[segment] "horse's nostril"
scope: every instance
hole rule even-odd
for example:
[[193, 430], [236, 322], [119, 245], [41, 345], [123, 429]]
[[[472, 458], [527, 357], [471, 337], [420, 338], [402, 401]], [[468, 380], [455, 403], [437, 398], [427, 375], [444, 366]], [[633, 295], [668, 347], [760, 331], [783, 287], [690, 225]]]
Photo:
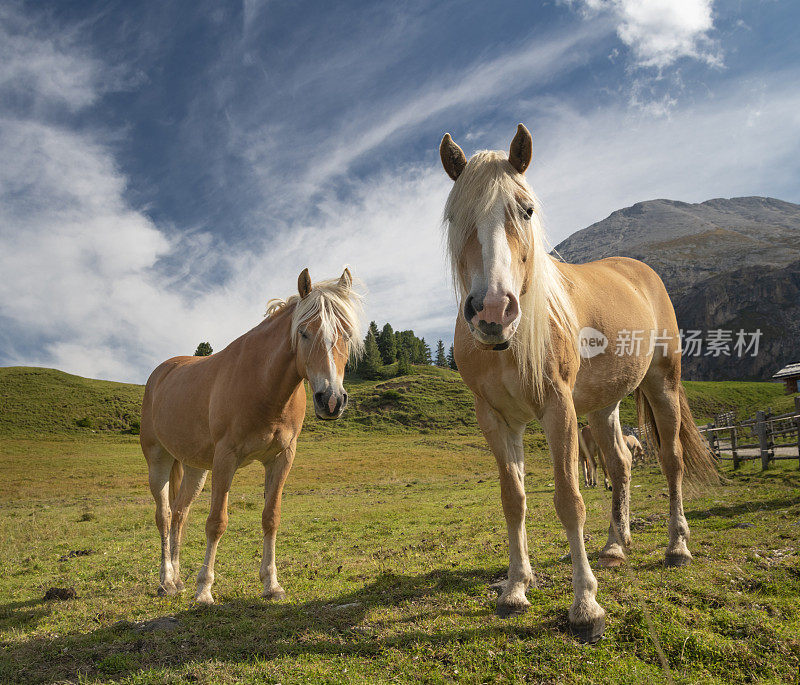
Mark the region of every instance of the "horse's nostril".
[[348, 395], [346, 391], [343, 391], [342, 396], [342, 408], [346, 407], [348, 402]]
[[469, 322], [475, 317], [477, 313], [473, 304], [474, 299], [472, 295], [469, 295], [466, 300], [464, 307], [464, 315], [465, 319]]
[[323, 392], [318, 392], [314, 394], [314, 400], [316, 405], [317, 403], [317, 406], [324, 406], [325, 404], [324, 399], [325, 393]]

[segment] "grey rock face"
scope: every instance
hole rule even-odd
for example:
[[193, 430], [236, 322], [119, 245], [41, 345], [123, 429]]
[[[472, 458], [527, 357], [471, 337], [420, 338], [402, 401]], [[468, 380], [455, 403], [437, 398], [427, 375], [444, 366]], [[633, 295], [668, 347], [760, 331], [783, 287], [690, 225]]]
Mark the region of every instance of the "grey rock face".
[[607, 218], [572, 235], [555, 248], [567, 262], [581, 263], [616, 255], [623, 255], [644, 261], [660, 274], [675, 305], [679, 326], [684, 329], [750, 331], [759, 328], [763, 331], [757, 357], [683, 357], [684, 378], [702, 380], [744, 379], [767, 379], [783, 365], [800, 360], [800, 206], [772, 198], [744, 197], [728, 199], [714, 199], [696, 205], [664, 199], [642, 202], [613, 213]]

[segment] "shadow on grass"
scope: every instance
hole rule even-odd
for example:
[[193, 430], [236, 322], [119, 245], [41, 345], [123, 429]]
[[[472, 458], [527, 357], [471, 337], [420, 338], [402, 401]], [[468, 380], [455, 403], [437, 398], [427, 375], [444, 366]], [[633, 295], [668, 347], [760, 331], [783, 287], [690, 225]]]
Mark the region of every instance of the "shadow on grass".
[[364, 622], [369, 610], [437, 596], [462, 593], [473, 596], [505, 570], [498, 569], [440, 570], [416, 577], [384, 572], [373, 582], [353, 592], [298, 604], [267, 602], [259, 598], [230, 600], [210, 607], [197, 606], [171, 614], [176, 620], [166, 629], [150, 630], [128, 623], [54, 637], [36, 637], [19, 644], [4, 644], [0, 667], [0, 681], [26, 683], [76, 680], [81, 677], [121, 679], [147, 668], [173, 668], [194, 662], [218, 661], [239, 663], [308, 654], [374, 656], [386, 649], [407, 647], [415, 643], [441, 644], [453, 641], [467, 641], [483, 635], [500, 632], [527, 637], [555, 630], [567, 632], [566, 612], [549, 614], [539, 626], [514, 622], [498, 626], [491, 618], [494, 608], [488, 601], [483, 610], [472, 608], [451, 612], [461, 618], [486, 616], [487, 624], [484, 628], [455, 629], [431, 635], [417, 627], [428, 613], [411, 610], [407, 617]]
[[32, 600], [16, 602], [11, 602], [0, 606], [0, 630], [4, 631], [11, 628], [21, 629], [34, 627], [37, 622], [48, 613], [48, 607], [53, 603], [43, 600]]
[[716, 516], [726, 518], [763, 511], [772, 511], [789, 507], [797, 504], [797, 497], [784, 497], [765, 500], [757, 500], [724, 506], [717, 506], [686, 512], [685, 516], [689, 520], [701, 520]]

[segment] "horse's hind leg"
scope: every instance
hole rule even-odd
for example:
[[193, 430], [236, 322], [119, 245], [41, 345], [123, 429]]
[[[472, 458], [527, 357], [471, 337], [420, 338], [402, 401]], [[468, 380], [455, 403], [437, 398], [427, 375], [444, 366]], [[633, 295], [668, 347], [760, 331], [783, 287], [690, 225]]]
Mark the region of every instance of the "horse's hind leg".
[[207, 547], [204, 563], [198, 574], [195, 601], [205, 604], [212, 604], [214, 601], [210, 590], [214, 580], [214, 566], [216, 553], [219, 542], [227, 526], [228, 520], [227, 507], [229, 490], [237, 467], [237, 461], [236, 454], [231, 450], [216, 446], [212, 472], [211, 509], [206, 522], [206, 529]]
[[190, 507], [193, 502], [202, 490], [207, 474], [206, 470], [184, 465], [183, 474], [178, 492], [172, 504], [172, 515], [170, 531], [170, 547], [173, 572], [173, 580], [178, 592], [183, 592], [184, 584], [180, 577], [180, 565], [179, 558], [185, 525]]
[[610, 475], [613, 486], [612, 491], [612, 504], [608, 540], [600, 555], [601, 565], [605, 567], [617, 566], [625, 561], [627, 551], [631, 542], [629, 512], [630, 488], [631, 456], [625, 444], [619, 420], [619, 403], [592, 413], [588, 417], [599, 451], [599, 456], [605, 472]]
[[681, 416], [680, 411], [679, 380], [670, 379], [671, 373], [656, 369], [650, 371], [640, 387], [651, 409], [656, 426], [659, 442], [658, 456], [668, 483], [670, 506], [669, 531], [669, 542], [665, 557], [665, 565], [670, 566], [683, 566], [691, 563], [692, 557], [687, 545], [690, 535], [688, 524], [684, 514], [682, 496], [682, 483], [684, 470], [682, 445], [679, 438]]
[[262, 516], [263, 542], [263, 553], [260, 571], [260, 578], [264, 585], [262, 596], [268, 599], [285, 599], [285, 592], [279, 583], [277, 577], [277, 569], [275, 561], [275, 543], [281, 515], [281, 509], [282, 489], [292, 465], [295, 453], [296, 443], [292, 443], [288, 448], [276, 456], [275, 460], [265, 467], [265, 504]]
[[591, 487], [596, 487], [597, 483], [597, 461], [594, 454], [590, 453], [588, 456], [588, 461], [590, 465], [590, 483]]
[[580, 452], [580, 459], [582, 467], [584, 478], [585, 485], [588, 487], [592, 486], [591, 477], [590, 467], [589, 465], [590, 463], [588, 455], [582, 450]]
[[596, 449], [597, 459], [603, 472], [604, 478], [604, 488], [607, 490], [611, 490], [613, 486], [609, 481], [609, 471], [606, 460], [604, 456], [604, 452], [598, 444]]
[[175, 595], [178, 591], [175, 584], [170, 549], [170, 521], [171, 517], [169, 497], [169, 485], [170, 473], [175, 460], [161, 445], [154, 445], [145, 451], [148, 467], [150, 489], [156, 504], [156, 525], [161, 537], [161, 556], [158, 595]]

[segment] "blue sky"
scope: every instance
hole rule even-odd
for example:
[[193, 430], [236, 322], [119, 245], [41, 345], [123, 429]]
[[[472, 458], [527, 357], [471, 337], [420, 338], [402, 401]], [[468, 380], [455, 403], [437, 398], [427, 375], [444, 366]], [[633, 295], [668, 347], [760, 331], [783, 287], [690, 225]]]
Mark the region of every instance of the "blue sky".
[[624, 206], [659, 197], [695, 202], [717, 197], [763, 194], [800, 203], [800, 48], [794, 34], [800, 6], [790, 1], [635, 0], [579, 0], [551, 2], [213, 2], [0, 2], [0, 357], [0, 364], [48, 365], [84, 375], [142, 382], [158, 361], [191, 351], [203, 339], [219, 349], [260, 320], [267, 299], [293, 293], [297, 275], [307, 265], [314, 279], [336, 276], [347, 263], [368, 288], [368, 317], [450, 342], [456, 310], [444, 261], [439, 220], [450, 182], [439, 166], [437, 146], [446, 130], [469, 154], [481, 148], [506, 149], [519, 120], [534, 134], [534, 160], [528, 176], [544, 205], [552, 244]]

